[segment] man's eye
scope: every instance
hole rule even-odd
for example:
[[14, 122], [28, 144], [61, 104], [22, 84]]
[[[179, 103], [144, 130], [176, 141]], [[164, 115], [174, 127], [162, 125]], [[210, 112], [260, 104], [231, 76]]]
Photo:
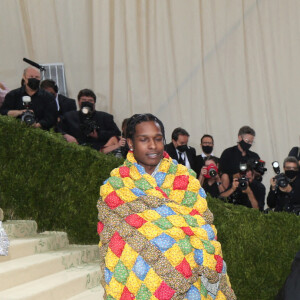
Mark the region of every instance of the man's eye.
[[158, 137], [157, 139], [156, 137], [156, 141], [160, 141], [158, 142], [162, 141], [162, 137]]

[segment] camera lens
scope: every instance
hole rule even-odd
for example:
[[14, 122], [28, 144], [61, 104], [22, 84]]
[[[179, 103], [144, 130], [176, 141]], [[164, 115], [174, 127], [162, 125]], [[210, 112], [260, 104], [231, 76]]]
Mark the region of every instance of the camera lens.
[[211, 169], [209, 172], [210, 177], [214, 177], [218, 174], [217, 173], [215, 169]]

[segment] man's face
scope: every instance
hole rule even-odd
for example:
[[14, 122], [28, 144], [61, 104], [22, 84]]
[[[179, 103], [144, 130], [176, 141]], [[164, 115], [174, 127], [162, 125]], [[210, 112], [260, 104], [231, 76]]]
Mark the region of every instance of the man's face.
[[205, 137], [203, 138], [202, 139], [201, 146], [204, 153], [207, 155], [211, 154], [213, 150], [213, 139], [210, 137]]
[[172, 141], [175, 148], [177, 148], [179, 146], [186, 145], [188, 144], [189, 136], [183, 135], [179, 135], [177, 141], [173, 140]]
[[289, 170], [294, 171], [298, 171], [298, 167], [296, 163], [292, 162], [286, 162], [284, 167], [284, 171], [291, 171]]
[[87, 96], [82, 96], [78, 101], [78, 102], [80, 109], [83, 102], [88, 102], [93, 104], [93, 110], [95, 110], [95, 101], [93, 97]]
[[249, 180], [250, 184], [253, 180], [254, 178], [254, 172], [253, 174], [252, 170], [247, 170], [246, 173], [246, 178]]
[[28, 68], [26, 71], [26, 72], [23, 77], [23, 78], [27, 87], [28, 83], [28, 79], [30, 78], [34, 78], [38, 80], [40, 80], [40, 71], [36, 69], [32, 68]]
[[164, 147], [163, 135], [160, 128], [159, 124], [153, 121], [147, 121], [136, 125], [135, 130], [134, 139], [127, 139], [129, 147], [133, 149], [133, 153], [135, 158], [140, 165], [144, 167], [146, 172], [150, 174], [155, 170], [155, 168], [163, 157]]
[[246, 135], [238, 136], [238, 138], [239, 142], [243, 140], [248, 144], [253, 145], [254, 141], [254, 137], [255, 138], [253, 135], [249, 134], [244, 134]]
[[51, 93], [55, 98], [57, 94], [56, 93], [53, 88], [49, 87], [48, 87], [43, 90], [45, 90], [50, 93]]
[[201, 146], [213, 146], [213, 142], [212, 138], [208, 137], [205, 137], [202, 139]]

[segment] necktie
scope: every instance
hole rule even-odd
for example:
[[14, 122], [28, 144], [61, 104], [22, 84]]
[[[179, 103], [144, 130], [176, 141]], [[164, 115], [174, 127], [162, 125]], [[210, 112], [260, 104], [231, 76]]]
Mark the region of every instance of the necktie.
[[184, 165], [185, 165], [185, 157], [184, 153], [179, 152], [179, 156], [178, 163]]

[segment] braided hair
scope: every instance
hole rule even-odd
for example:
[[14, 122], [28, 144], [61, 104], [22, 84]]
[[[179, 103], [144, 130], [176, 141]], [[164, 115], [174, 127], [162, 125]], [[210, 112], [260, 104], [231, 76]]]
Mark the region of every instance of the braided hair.
[[135, 129], [137, 125], [141, 123], [146, 122], [152, 121], [158, 123], [158, 124], [160, 127], [163, 137], [164, 145], [165, 143], [165, 132], [163, 123], [155, 116], [149, 113], [145, 113], [147, 114], [136, 114], [134, 115], [130, 118], [129, 119], [127, 123], [126, 134], [126, 138], [133, 140], [135, 132], [136, 132]]

